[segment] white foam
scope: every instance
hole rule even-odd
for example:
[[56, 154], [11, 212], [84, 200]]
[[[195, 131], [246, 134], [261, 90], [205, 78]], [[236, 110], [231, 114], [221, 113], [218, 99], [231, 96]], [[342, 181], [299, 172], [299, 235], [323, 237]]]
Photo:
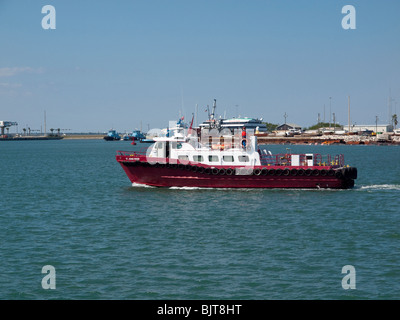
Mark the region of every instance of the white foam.
[[360, 186], [359, 190], [400, 190], [400, 185], [394, 184], [383, 184], [381, 185], [376, 185]]
[[157, 187], [147, 185], [145, 184], [136, 183], [132, 183], [132, 187], [136, 187], [149, 188], [155, 188]]

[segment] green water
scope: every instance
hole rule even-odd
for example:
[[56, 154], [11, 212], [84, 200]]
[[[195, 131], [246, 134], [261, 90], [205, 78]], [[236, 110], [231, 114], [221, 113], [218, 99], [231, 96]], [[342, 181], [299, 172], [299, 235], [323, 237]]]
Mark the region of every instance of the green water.
[[[0, 299], [372, 299], [400, 299], [400, 148], [393, 146], [290, 146], [292, 152], [344, 153], [346, 163], [359, 168], [355, 188], [350, 190], [273, 190], [163, 189], [132, 186], [122, 169], [115, 160], [115, 151], [138, 149], [127, 142], [109, 142], [97, 140], [25, 141], [4, 142], [0, 143], [0, 238]], [[46, 264], [55, 268], [56, 289], [43, 289], [41, 280], [47, 275], [41, 271]], [[344, 290], [342, 268], [345, 264], [354, 266], [356, 288]], [[272, 152], [285, 152], [286, 146], [268, 146]]]

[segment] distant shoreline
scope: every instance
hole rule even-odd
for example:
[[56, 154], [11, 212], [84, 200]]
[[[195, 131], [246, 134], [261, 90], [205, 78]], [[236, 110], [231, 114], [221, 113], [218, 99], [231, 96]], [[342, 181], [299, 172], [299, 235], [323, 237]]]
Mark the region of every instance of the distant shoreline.
[[106, 135], [102, 134], [100, 135], [96, 134], [93, 134], [87, 135], [81, 134], [83, 135], [68, 135], [64, 136], [64, 139], [72, 140], [83, 139], [104, 139], [102, 138]]
[[[257, 135], [259, 145], [279, 144], [298, 145], [336, 145], [340, 144], [345, 145], [400, 145], [400, 135], [391, 135], [388, 140], [377, 139], [377, 137], [352, 135], [338, 135], [316, 136], [296, 136], [288, 137], [266, 136], [262, 135]], [[104, 138], [104, 134], [74, 134], [72, 135], [68, 135], [62, 136], [60, 140], [100, 140]], [[38, 137], [31, 136], [14, 140], [53, 140], [43, 137]], [[0, 139], [9, 141], [15, 139]]]

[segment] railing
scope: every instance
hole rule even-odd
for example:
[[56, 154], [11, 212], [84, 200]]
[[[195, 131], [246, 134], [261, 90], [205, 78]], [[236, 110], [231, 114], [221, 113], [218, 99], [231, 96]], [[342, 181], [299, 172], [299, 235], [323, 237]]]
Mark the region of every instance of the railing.
[[[292, 166], [292, 154], [261, 154], [260, 159], [262, 165], [267, 166]], [[313, 154], [312, 165], [315, 166], [327, 166], [340, 167], [344, 166], [344, 156], [341, 154], [334, 157], [333, 159], [331, 155]], [[309, 164], [306, 154], [298, 154], [299, 158], [299, 166], [308, 166]]]
[[117, 155], [120, 156], [126, 156], [130, 157], [137, 156], [146, 156], [146, 148], [142, 148], [141, 150], [137, 151], [117, 151]]
[[[292, 166], [292, 154], [260, 154], [260, 161], [262, 166]], [[321, 166], [344, 167], [344, 157], [342, 154], [336, 155], [333, 157], [330, 155], [312, 154], [312, 166]], [[142, 150], [136, 151], [117, 151], [117, 156], [128, 157], [139, 157], [146, 156], [146, 149]], [[298, 166], [309, 166], [309, 155], [305, 154], [298, 154]]]

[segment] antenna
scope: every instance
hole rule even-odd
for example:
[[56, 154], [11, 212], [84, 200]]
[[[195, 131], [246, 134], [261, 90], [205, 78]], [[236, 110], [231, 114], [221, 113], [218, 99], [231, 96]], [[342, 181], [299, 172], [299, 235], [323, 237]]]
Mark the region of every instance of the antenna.
[[[185, 113], [184, 102], [183, 87], [181, 85], [181, 104], [182, 112], [182, 116], [185, 117]], [[180, 117], [181, 119], [181, 115], [180, 113]]]
[[198, 104], [196, 104], [196, 116], [195, 127], [197, 127], [198, 117]]

